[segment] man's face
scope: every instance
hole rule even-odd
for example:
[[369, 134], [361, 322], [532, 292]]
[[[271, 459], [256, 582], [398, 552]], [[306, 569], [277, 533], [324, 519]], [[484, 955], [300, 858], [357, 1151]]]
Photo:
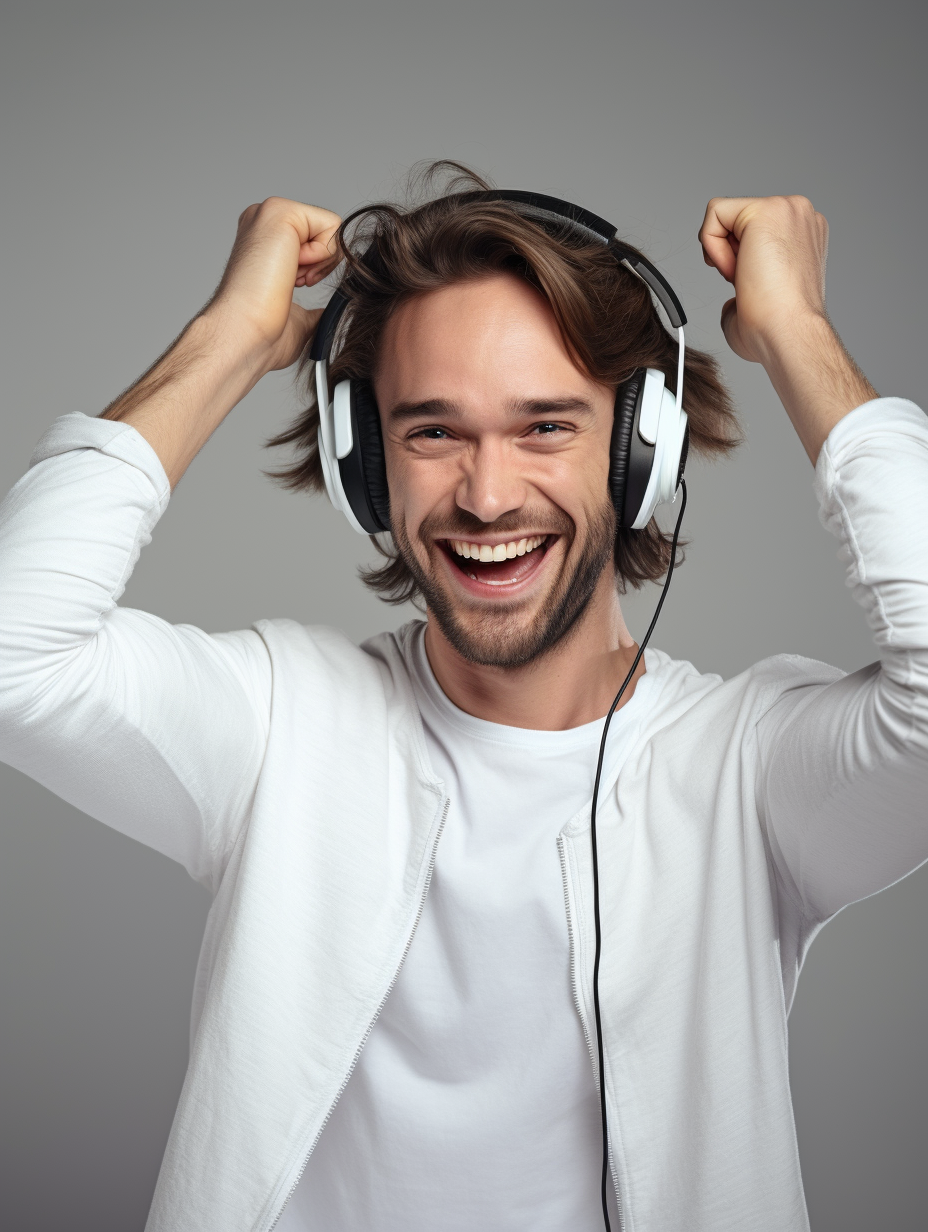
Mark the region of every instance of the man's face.
[[560, 640], [576, 624], [608, 567], [610, 583], [615, 520], [608, 494], [609, 447], [613, 416], [613, 392], [579, 372], [566, 351], [553, 315], [543, 297], [518, 277], [502, 274], [437, 290], [403, 304], [387, 324], [374, 384], [382, 419], [394, 536], [397, 547], [421, 588], [430, 613], [450, 643], [470, 662], [510, 667], [528, 663]]

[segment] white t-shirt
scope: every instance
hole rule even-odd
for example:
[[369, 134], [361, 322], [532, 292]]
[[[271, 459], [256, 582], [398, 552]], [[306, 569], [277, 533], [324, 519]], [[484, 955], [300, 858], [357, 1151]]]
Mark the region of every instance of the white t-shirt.
[[[573, 996], [568, 929], [557, 834], [579, 810], [589, 807], [602, 720], [564, 731], [538, 731], [499, 725], [470, 716], [449, 702], [430, 671], [421, 631], [412, 642], [409, 662], [434, 770], [445, 782], [451, 802], [425, 906], [404, 966], [276, 1230], [281, 1232], [600, 1232], [601, 1122], [591, 1054]], [[606, 765], [613, 779], [648, 698], [647, 674], [612, 721]]]

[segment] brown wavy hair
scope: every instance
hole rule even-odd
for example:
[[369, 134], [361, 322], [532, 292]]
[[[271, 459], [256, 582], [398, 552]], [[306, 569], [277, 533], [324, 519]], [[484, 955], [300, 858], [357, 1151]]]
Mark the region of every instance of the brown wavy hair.
[[[545, 297], [556, 319], [568, 351], [577, 367], [595, 381], [615, 388], [641, 366], [663, 370], [669, 389], [676, 390], [677, 340], [665, 329], [644, 283], [618, 263], [608, 248], [569, 226], [537, 221], [509, 202], [468, 200], [467, 193], [492, 187], [463, 165], [444, 160], [428, 165], [413, 181], [420, 199], [412, 205], [375, 204], [354, 212], [341, 225], [339, 239], [346, 258], [339, 288], [351, 298], [339, 328], [329, 366], [330, 386], [343, 379], [372, 380], [385, 324], [401, 304], [434, 289], [504, 271], [524, 279]], [[703, 456], [720, 456], [732, 450], [741, 440], [731, 400], [713, 356], [688, 347], [685, 356], [685, 405], [689, 421], [691, 451]], [[325, 491], [317, 440], [319, 418], [307, 344], [297, 374], [309, 403], [288, 428], [267, 442], [268, 447], [295, 446], [295, 461], [270, 475], [288, 489]], [[614, 557], [619, 592], [662, 577], [669, 565], [671, 537], [652, 519], [642, 531], [618, 528]], [[386, 564], [361, 570], [362, 580], [388, 604], [420, 599], [414, 579], [388, 535], [371, 539]], [[361, 257], [371, 244], [376, 244], [377, 260], [365, 262]]]

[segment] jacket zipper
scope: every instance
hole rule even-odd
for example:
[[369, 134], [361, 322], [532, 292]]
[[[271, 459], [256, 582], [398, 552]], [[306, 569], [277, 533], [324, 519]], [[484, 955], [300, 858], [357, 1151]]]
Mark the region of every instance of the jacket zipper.
[[[561, 867], [565, 909], [568, 927], [570, 963], [570, 975], [574, 1001], [587, 1045], [597, 1093], [599, 1092], [600, 1076], [598, 1071], [597, 1056], [587, 1025], [587, 1019], [580, 992], [576, 956], [575, 928], [570, 905], [569, 878], [563, 834], [558, 834], [557, 842]], [[610, 1145], [609, 1160], [619, 1220], [619, 1232], [625, 1232], [625, 1220], [624, 1207], [620, 1197], [620, 1191], [614, 1155]]]
[[388, 987], [379, 1004], [352, 1059], [350, 1066], [303, 1161], [298, 1173], [272, 1223], [268, 1225], [267, 1232], [273, 1232], [305, 1171], [311, 1156], [354, 1070], [366, 1043], [393, 989], [409, 951], [423, 911], [435, 864], [438, 845], [447, 817], [450, 805], [450, 796], [445, 801], [440, 821], [432, 845], [429, 862], [415, 918], [399, 962]]

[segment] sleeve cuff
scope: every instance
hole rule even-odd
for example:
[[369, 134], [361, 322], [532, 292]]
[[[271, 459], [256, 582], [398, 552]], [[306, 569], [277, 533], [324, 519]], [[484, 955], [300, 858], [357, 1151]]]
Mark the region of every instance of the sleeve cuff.
[[847, 414], [832, 429], [822, 447], [816, 467], [819, 476], [826, 468], [828, 459], [835, 466], [849, 449], [872, 437], [898, 433], [917, 436], [928, 439], [928, 417], [917, 404], [906, 399], [891, 397], [884, 397], [868, 401]]
[[142, 435], [129, 424], [89, 416], [75, 410], [56, 418], [37, 443], [29, 464], [30, 468], [49, 458], [78, 449], [93, 449], [133, 466], [146, 475], [155, 491], [160, 506], [165, 508], [170, 496], [170, 484], [162, 464], [155, 451]]

